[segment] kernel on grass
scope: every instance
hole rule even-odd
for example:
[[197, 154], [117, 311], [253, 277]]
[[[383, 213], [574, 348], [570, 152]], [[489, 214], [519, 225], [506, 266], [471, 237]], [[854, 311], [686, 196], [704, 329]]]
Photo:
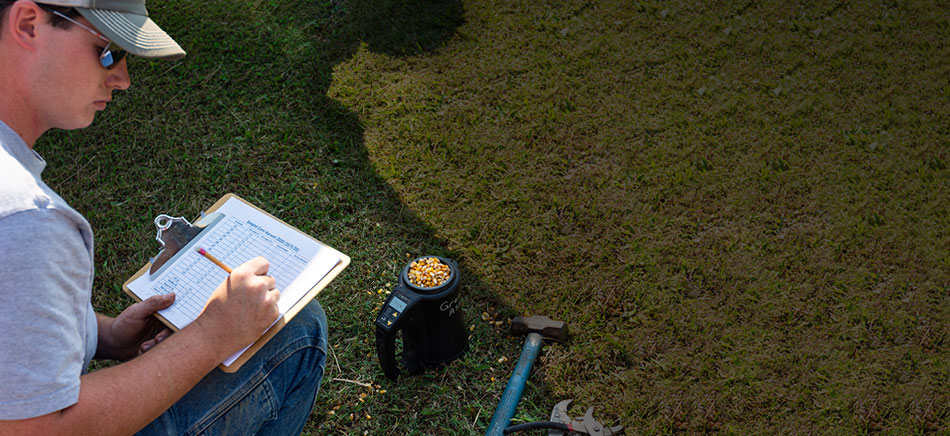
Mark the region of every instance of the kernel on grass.
[[430, 257], [411, 262], [407, 275], [411, 284], [418, 287], [436, 287], [445, 283], [449, 278], [451, 272], [449, 266], [443, 263], [437, 257]]

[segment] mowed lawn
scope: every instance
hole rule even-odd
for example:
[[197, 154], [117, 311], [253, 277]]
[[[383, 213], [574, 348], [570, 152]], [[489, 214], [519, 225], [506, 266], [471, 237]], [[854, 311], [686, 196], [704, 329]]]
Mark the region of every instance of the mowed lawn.
[[[352, 265], [318, 297], [327, 310], [332, 332], [325, 380], [306, 434], [483, 434], [521, 349], [522, 338], [509, 335], [506, 321], [516, 315], [545, 315], [568, 323], [571, 339], [543, 349], [514, 422], [545, 420], [556, 402], [573, 397], [576, 416], [591, 406], [604, 424], [626, 426], [628, 434], [707, 433], [740, 434], [910, 434], [950, 432], [950, 212], [950, 14], [936, 2], [832, 2], [434, 1], [261, 1], [249, 2], [150, 1], [150, 12], [190, 53], [178, 63], [132, 59], [133, 85], [86, 131], [51, 133], [36, 148], [48, 161], [48, 182], [90, 220], [96, 232], [97, 277], [94, 305], [113, 314], [131, 302], [120, 287], [157, 249], [151, 219], [160, 212], [193, 218], [227, 191], [236, 193], [353, 257]], [[463, 312], [471, 332], [470, 350], [462, 360], [393, 382], [384, 378], [376, 362], [372, 319], [408, 259], [435, 253], [459, 260], [463, 276]]]

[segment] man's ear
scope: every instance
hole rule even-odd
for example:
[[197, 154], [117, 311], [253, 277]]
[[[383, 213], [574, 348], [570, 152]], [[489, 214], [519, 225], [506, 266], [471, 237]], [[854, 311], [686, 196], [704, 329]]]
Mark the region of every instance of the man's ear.
[[45, 16], [38, 5], [31, 1], [17, 1], [9, 7], [9, 8], [3, 28], [5, 33], [18, 45], [29, 50], [34, 50], [36, 46], [35, 42], [37, 35], [38, 28]]

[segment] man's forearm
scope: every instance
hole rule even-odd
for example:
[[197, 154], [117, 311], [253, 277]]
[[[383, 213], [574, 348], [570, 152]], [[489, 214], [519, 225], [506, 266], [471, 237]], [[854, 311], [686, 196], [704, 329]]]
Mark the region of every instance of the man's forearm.
[[77, 403], [63, 410], [39, 417], [20, 421], [0, 421], [0, 435], [104, 435], [108, 434], [127, 435], [135, 433], [157, 417], [186, 393], [227, 356], [228, 351], [208, 338], [200, 324], [194, 323], [146, 353], [128, 362], [81, 376], [80, 398]]
[[[275, 288], [274, 278], [266, 275], [270, 264], [264, 258], [255, 258], [234, 269], [232, 273], [213, 293], [201, 315], [186, 327], [166, 339], [144, 354], [123, 364], [90, 373], [81, 377], [79, 399], [77, 403], [60, 411], [32, 419], [16, 421], [0, 421], [0, 436], [49, 435], [99, 435], [108, 434], [125, 435], [134, 433], [159, 416], [193, 387], [212, 369], [243, 346], [254, 341], [280, 316], [277, 304], [280, 294]], [[166, 306], [172, 301], [149, 298], [146, 302], [133, 304], [113, 321], [137, 328], [123, 328], [103, 316], [99, 321], [109, 330], [103, 333], [115, 339], [118, 332], [143, 332], [141, 323], [161, 306]], [[134, 342], [131, 337], [115, 341], [121, 345]], [[221, 331], [229, 333], [222, 337]]]

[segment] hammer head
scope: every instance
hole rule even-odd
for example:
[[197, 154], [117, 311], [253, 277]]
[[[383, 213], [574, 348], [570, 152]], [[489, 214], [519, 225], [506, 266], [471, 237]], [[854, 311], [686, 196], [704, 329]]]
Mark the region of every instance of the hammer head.
[[536, 316], [526, 317], [517, 316], [512, 319], [511, 330], [512, 334], [517, 335], [526, 335], [533, 332], [540, 334], [543, 338], [553, 339], [563, 343], [567, 338], [567, 325], [562, 321], [555, 321], [545, 316]]

